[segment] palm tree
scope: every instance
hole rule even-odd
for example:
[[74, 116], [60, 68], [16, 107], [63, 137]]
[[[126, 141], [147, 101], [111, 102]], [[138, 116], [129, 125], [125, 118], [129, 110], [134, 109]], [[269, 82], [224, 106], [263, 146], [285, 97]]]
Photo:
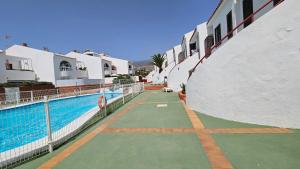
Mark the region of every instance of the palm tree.
[[152, 56], [152, 61], [153, 65], [157, 66], [159, 68], [159, 72], [160, 74], [163, 70], [162, 66], [163, 68], [163, 62], [164, 64], [165, 58], [160, 54], [154, 54], [156, 55]]

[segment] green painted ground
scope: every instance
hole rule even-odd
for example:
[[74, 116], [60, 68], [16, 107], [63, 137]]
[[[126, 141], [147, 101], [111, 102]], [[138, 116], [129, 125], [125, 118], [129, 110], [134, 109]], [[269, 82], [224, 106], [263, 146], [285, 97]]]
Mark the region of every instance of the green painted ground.
[[218, 144], [222, 149], [225, 154], [229, 159], [235, 168], [240, 169], [300, 169], [300, 133], [295, 133], [293, 134], [247, 134], [225, 135], [214, 135], [215, 140], [216, 139]]
[[192, 126], [187, 116], [183, 113], [184, 109], [181, 104], [175, 103], [168, 103], [168, 107], [164, 108], [158, 108], [157, 109], [156, 104], [143, 104], [131, 111], [125, 116], [124, 116], [111, 126], [113, 128], [192, 128]]
[[[100, 134], [90, 142], [80, 148], [61, 163], [55, 168], [74, 169], [78, 168], [117, 169], [184, 169], [202, 169], [210, 168], [208, 160], [196, 135], [192, 133], [186, 134], [181, 133], [171, 134], [159, 134], [149, 133], [145, 134], [137, 133], [118, 133], [110, 134]], [[300, 130], [294, 130], [293, 134], [235, 134], [217, 134], [213, 135], [219, 145], [235, 168], [240, 169], [297, 169], [300, 165]], [[183, 107], [179, 101], [176, 93], [163, 93], [160, 91], [152, 91], [146, 92], [136, 98], [140, 98], [146, 95], [151, 95], [145, 102], [129, 112], [122, 117], [110, 127], [135, 128], [160, 127], [168, 128], [172, 127], [181, 128], [188, 128], [192, 126]], [[249, 124], [239, 123], [216, 118], [198, 113], [199, 116], [207, 128], [227, 128], [266, 127]], [[73, 141], [50, 154], [49, 154], [18, 167], [20, 169], [31, 169], [39, 166], [74, 142]], [[91, 131], [116, 114], [114, 112], [111, 116], [103, 120], [76, 138], [75, 141], [79, 138]], [[155, 105], [161, 102], [169, 104], [167, 108], [157, 108]], [[126, 105], [119, 110], [124, 109]]]
[[206, 128], [265, 128], [270, 126], [265, 126], [252, 124], [236, 122], [228, 120], [224, 120], [224, 119], [217, 118], [207, 115], [197, 112], [198, 117], [201, 119], [204, 124]]
[[207, 158], [200, 145], [197, 136], [193, 134], [122, 134], [100, 134], [88, 144], [62, 162], [56, 169], [75, 169], [92, 168], [115, 169], [190, 169], [206, 169], [210, 168]]

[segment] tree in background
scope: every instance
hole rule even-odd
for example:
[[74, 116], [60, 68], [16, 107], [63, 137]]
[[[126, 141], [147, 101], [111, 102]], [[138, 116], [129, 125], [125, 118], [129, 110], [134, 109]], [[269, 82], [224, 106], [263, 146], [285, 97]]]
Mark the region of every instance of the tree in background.
[[135, 71], [135, 75], [137, 76], [146, 77], [150, 72], [151, 71], [147, 71], [146, 68], [140, 68], [136, 70]]
[[159, 72], [160, 74], [163, 70], [162, 66], [163, 68], [163, 62], [164, 64], [165, 58], [160, 54], [154, 54], [156, 55], [152, 56], [152, 61], [153, 65], [157, 66], [159, 70]]

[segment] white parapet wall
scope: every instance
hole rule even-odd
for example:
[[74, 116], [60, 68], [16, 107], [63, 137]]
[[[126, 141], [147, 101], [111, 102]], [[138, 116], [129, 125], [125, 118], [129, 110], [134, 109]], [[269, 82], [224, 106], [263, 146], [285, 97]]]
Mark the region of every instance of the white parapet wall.
[[300, 128], [300, 45], [299, 41], [300, 37], [300, 0], [287, 0], [235, 36], [216, 51], [206, 60], [204, 64], [199, 65], [189, 80], [187, 86], [187, 104], [193, 109], [202, 113], [222, 118], [236, 121], [290, 128]]

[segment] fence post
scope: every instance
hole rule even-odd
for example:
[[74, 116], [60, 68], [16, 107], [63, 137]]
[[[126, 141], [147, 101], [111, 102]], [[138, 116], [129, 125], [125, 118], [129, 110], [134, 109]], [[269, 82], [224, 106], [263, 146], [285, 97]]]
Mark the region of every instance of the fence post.
[[56, 91], [56, 97], [60, 97], [59, 90], [59, 88], [57, 88]]
[[105, 106], [104, 105], [105, 113], [105, 118], [107, 115], [107, 104], [106, 103], [107, 103], [105, 95], [105, 88], [104, 86], [103, 95], [105, 99]]
[[35, 101], [34, 100], [33, 97], [33, 91], [30, 92], [31, 96], [31, 102]]
[[18, 92], [16, 92], [15, 95], [16, 99], [16, 103], [19, 104], [19, 99]]
[[44, 104], [46, 116], [46, 124], [47, 128], [48, 140], [48, 149], [50, 153], [53, 152], [52, 137], [51, 125], [50, 121], [51, 123], [49, 108], [48, 100], [48, 96], [44, 96]]
[[145, 88], [145, 83], [143, 81], [142, 86], [142, 92], [144, 92]]
[[131, 85], [132, 91], [131, 95], [133, 99], [134, 93], [133, 84]]
[[122, 97], [123, 100], [123, 104], [125, 104], [125, 100], [124, 91], [124, 85], [120, 86], [122, 87], [122, 93], [123, 99]]

